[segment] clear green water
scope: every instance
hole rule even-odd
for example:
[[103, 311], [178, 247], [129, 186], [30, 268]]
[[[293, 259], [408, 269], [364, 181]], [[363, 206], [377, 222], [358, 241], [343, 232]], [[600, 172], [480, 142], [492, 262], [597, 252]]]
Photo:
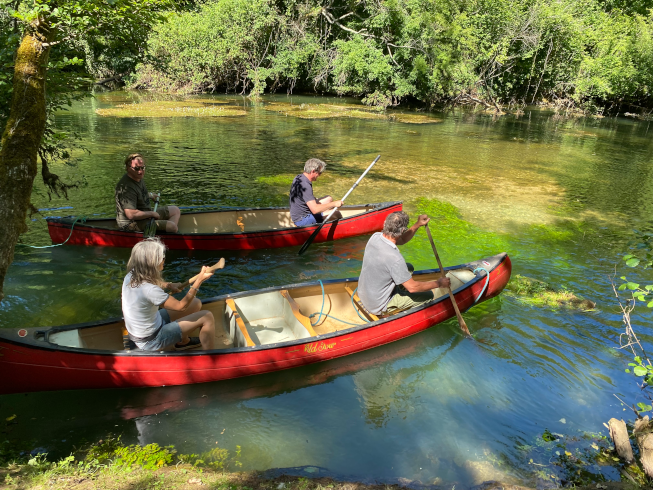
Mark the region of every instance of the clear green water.
[[[54, 169], [69, 180], [85, 178], [87, 185], [70, 193], [70, 199], [49, 199], [39, 183], [33, 201], [43, 212], [35, 218], [23, 242], [40, 246], [50, 243], [43, 217], [82, 214], [109, 216], [113, 211], [113, 188], [123, 172], [122, 158], [136, 150], [148, 157], [147, 185], [181, 208], [285, 205], [288, 177], [300, 172], [305, 159], [316, 156], [328, 162], [328, 170], [315, 186], [317, 192], [341, 197], [378, 153], [382, 159], [349, 199], [349, 203], [404, 200], [407, 212], [424, 211], [435, 217], [431, 229], [446, 266], [505, 251], [511, 255], [515, 273], [566, 286], [598, 304], [596, 313], [534, 308], [506, 294], [466, 312], [466, 320], [477, 341], [462, 339], [455, 320], [394, 344], [343, 359], [265, 376], [219, 383], [169, 388], [41, 393], [0, 397], [0, 420], [19, 415], [2, 436], [64, 455], [83, 440], [93, 441], [115, 432], [128, 442], [174, 444], [182, 452], [200, 452], [216, 447], [242, 446], [244, 470], [315, 465], [349, 478], [394, 481], [398, 478], [464, 486], [490, 479], [512, 478], [532, 484], [537, 469], [554, 472], [546, 457], [537, 468], [527, 462], [534, 456], [522, 446], [533, 445], [545, 428], [557, 433], [606, 432], [601, 422], [625, 415], [612, 393], [638, 402], [638, 389], [623, 369], [628, 356], [614, 348], [622, 325], [608, 279], [634, 228], [648, 229], [653, 206], [652, 147], [648, 124], [624, 119], [563, 119], [539, 111], [496, 119], [458, 112], [434, 115], [440, 122], [418, 125], [379, 120], [343, 119], [306, 120], [265, 110], [269, 101], [316, 102], [308, 97], [270, 97], [257, 104], [237, 97], [215, 97], [245, 107], [247, 116], [230, 118], [121, 119], [97, 116], [94, 110], [126, 101], [130, 96], [115, 92], [89, 100], [58, 116], [59, 124], [80, 132], [92, 154], [81, 155], [78, 167]], [[5, 286], [6, 299], [0, 306], [0, 329], [94, 321], [120, 314], [120, 287], [129, 250], [65, 246], [41, 251], [19, 246]], [[169, 252], [165, 276], [178, 281], [224, 254], [228, 267], [202, 288], [205, 296], [314, 279], [354, 276], [359, 273], [366, 237], [313, 246], [300, 258], [295, 249], [236, 252]], [[402, 252], [418, 268], [435, 267], [423, 230]], [[651, 316], [643, 310], [633, 319], [645, 343], [651, 346]]]

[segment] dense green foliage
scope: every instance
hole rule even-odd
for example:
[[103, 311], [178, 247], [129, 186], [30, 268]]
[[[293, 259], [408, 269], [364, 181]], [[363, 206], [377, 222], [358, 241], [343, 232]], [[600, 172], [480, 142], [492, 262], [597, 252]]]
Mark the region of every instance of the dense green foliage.
[[172, 0], [97, 0], [81, 2], [72, 0], [0, 0], [0, 128], [4, 128], [9, 112], [13, 88], [14, 61], [19, 44], [23, 35], [35, 21], [47, 23], [54, 32], [47, 70], [46, 99], [47, 125], [38, 153], [42, 166], [42, 175], [49, 192], [66, 195], [68, 188], [76, 186], [80, 183], [65, 183], [50, 171], [49, 164], [56, 161], [73, 164], [72, 154], [76, 150], [83, 150], [76, 134], [57, 130], [52, 116], [56, 111], [64, 109], [74, 101], [88, 96], [95, 78], [112, 77], [117, 79], [133, 71], [136, 64], [144, 59], [146, 41], [152, 25], [163, 20], [161, 12], [176, 6]]
[[[37, 17], [48, 23], [55, 33], [48, 64], [47, 97], [49, 114], [69, 104], [76, 98], [84, 95], [92, 85], [94, 78], [118, 77], [132, 72], [136, 64], [144, 59], [146, 39], [153, 24], [162, 21], [161, 11], [176, 6], [174, 0], [95, 0], [89, 1], [59, 0], [0, 0], [0, 127], [4, 128], [11, 100], [14, 58], [23, 33]], [[51, 137], [48, 144], [56, 144]]]
[[448, 101], [498, 103], [564, 100], [567, 104], [592, 106], [610, 104], [650, 105], [653, 70], [653, 1], [628, 2], [617, 0], [380, 0], [318, 2], [314, 0], [213, 0], [198, 4], [198, 10], [170, 15], [165, 23], [160, 24], [149, 39], [151, 60], [138, 68], [136, 85], [155, 89], [200, 92], [222, 90], [258, 94], [283, 88], [333, 92], [364, 97], [366, 102], [386, 106], [411, 98], [430, 104]]

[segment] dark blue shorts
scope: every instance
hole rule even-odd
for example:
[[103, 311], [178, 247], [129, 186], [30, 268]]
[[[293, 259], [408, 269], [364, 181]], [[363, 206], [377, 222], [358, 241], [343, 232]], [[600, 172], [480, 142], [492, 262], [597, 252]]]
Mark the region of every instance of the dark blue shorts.
[[316, 214], [310, 214], [302, 218], [295, 222], [296, 227], [309, 226], [315, 224], [322, 223], [324, 220], [324, 216], [320, 213]]

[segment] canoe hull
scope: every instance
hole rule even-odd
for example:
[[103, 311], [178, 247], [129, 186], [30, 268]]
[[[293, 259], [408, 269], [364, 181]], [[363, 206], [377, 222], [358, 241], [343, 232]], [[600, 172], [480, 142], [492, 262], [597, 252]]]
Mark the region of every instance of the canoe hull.
[[[285, 228], [255, 232], [198, 234], [158, 234], [170, 250], [241, 250], [264, 249], [299, 246], [303, 245], [318, 227], [312, 226]], [[131, 248], [143, 238], [143, 233], [100, 228], [81, 223], [75, 224], [71, 234], [71, 224], [70, 220], [48, 219], [48, 230], [53, 244], [60, 244], [67, 240], [66, 245], [102, 246]], [[394, 202], [363, 214], [341, 219], [324, 225], [315, 239], [314, 243], [324, 242], [373, 233], [382, 229], [385, 219], [390, 213], [402, 210], [402, 202]]]
[[[418, 333], [455, 316], [454, 308], [447, 296], [424, 308], [396, 315], [362, 327], [355, 327], [314, 338], [280, 344], [229, 349], [207, 353], [197, 352], [176, 353], [172, 352], [80, 351], [43, 342], [29, 341], [38, 329], [0, 330], [0, 371], [2, 375], [0, 394], [39, 391], [99, 388], [155, 387], [209, 382], [273, 372], [337, 358], [374, 348]], [[477, 302], [481, 302], [499, 294], [508, 282], [511, 272], [511, 261], [504, 253], [491, 271], [488, 286]], [[458, 291], [455, 295], [459, 307], [463, 311], [473, 306], [485, 283], [485, 278]]]

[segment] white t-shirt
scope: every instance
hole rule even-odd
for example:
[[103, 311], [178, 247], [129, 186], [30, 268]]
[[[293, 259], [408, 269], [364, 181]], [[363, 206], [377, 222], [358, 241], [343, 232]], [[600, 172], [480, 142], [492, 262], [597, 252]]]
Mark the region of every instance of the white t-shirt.
[[122, 309], [126, 327], [129, 333], [134, 336], [140, 338], [145, 338], [156, 332], [161, 326], [162, 320], [158, 312], [159, 307], [168, 300], [169, 294], [163, 291], [163, 289], [150, 283], [143, 283], [137, 287], [131, 287], [130, 283], [132, 275], [130, 271], [124, 279], [122, 289]]

